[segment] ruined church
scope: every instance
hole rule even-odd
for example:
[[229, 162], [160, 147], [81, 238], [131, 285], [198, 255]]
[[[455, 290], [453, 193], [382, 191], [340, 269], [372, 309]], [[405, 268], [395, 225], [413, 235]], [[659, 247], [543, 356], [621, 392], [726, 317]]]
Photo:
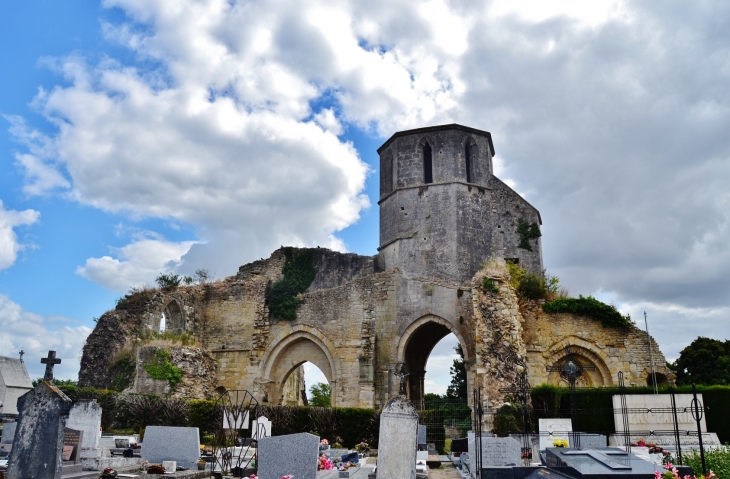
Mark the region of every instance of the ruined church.
[[[135, 391], [185, 397], [212, 397], [225, 390], [249, 390], [261, 404], [279, 405], [298, 401], [296, 388], [301, 386], [301, 365], [308, 360], [322, 370], [330, 385], [332, 406], [378, 408], [399, 393], [402, 373], [405, 393], [412, 401], [423, 399], [426, 363], [435, 344], [453, 332], [463, 349], [469, 391], [478, 387], [494, 405], [504, 398], [499, 390], [514, 384], [520, 371], [526, 371], [530, 384], [567, 384], [558, 366], [567, 356], [581, 368], [579, 385], [616, 386], [621, 372], [628, 386], [651, 383], [651, 350], [658, 383], [673, 380], [656, 342], [635, 326], [609, 327], [594, 319], [570, 313], [548, 314], [542, 310], [543, 300], [521, 300], [510, 283], [505, 264], [512, 263], [535, 275], [543, 274], [539, 211], [493, 174], [494, 143], [489, 132], [455, 124], [397, 132], [380, 147], [380, 243], [375, 257], [341, 253], [322, 248], [280, 248], [268, 258], [241, 266], [237, 274], [222, 280], [171, 288], [136, 290], [99, 319], [84, 348], [79, 377], [80, 386], [108, 387], [115, 384]], [[151, 374], [146, 365], [161, 358], [182, 369], [184, 378], [176, 384]], [[157, 335], [164, 316], [166, 335]], [[284, 288], [286, 284], [302, 286], [300, 291]], [[186, 339], [187, 343], [174, 342], [175, 334]], [[290, 314], [277, 314], [285, 304]]]

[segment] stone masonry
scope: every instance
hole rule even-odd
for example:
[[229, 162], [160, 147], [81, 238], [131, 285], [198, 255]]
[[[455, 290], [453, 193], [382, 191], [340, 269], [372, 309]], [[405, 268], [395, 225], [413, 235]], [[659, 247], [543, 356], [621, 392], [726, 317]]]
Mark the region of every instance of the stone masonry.
[[[111, 363], [122, 351], [135, 351], [139, 371], [146, 359], [142, 352], [147, 346], [164, 347], [145, 339], [158, 330], [164, 313], [166, 330], [193, 339], [189, 354], [171, 354], [171, 361], [186, 372], [180, 387], [161, 392], [178, 396], [205, 397], [226, 389], [247, 389], [263, 404], [290, 403], [294, 398], [284, 389], [288, 380], [308, 360], [325, 374], [332, 390], [332, 406], [381, 407], [399, 393], [398, 370], [407, 371], [406, 395], [415, 400], [423, 399], [425, 367], [430, 352], [442, 338], [453, 332], [464, 350], [469, 388], [481, 387], [483, 397], [501, 401], [497, 390], [514, 382], [519, 364], [527, 368], [530, 384], [561, 383], [559, 376], [545, 371], [564, 357], [564, 346], [571, 345], [581, 361], [596, 368], [581, 379], [588, 385], [616, 385], [618, 372], [622, 371], [630, 385], [645, 385], [650, 371], [646, 338], [637, 328], [606, 328], [592, 319], [568, 314], [550, 315], [543, 313], [539, 302], [519, 301], [508, 280], [504, 261], [515, 262], [532, 273], [543, 274], [540, 237], [529, 238], [529, 249], [520, 246], [519, 223], [526, 223], [536, 230], [542, 222], [538, 211], [492, 174], [493, 145], [490, 133], [454, 124], [395, 133], [381, 148], [380, 247], [375, 257], [339, 253], [322, 248], [310, 249], [317, 276], [303, 294], [293, 322], [271, 317], [266, 294], [281, 277], [287, 254], [301, 254], [304, 249], [278, 249], [268, 258], [241, 266], [237, 274], [219, 281], [164, 290], [140, 290], [100, 318], [84, 349], [78, 382], [84, 386], [107, 387], [114, 378]], [[210, 381], [204, 385], [188, 380], [196, 371], [187, 358], [200, 357]], [[660, 378], [672, 379], [659, 348], [651, 341]], [[498, 293], [485, 292], [481, 286], [485, 274], [498, 285]]]

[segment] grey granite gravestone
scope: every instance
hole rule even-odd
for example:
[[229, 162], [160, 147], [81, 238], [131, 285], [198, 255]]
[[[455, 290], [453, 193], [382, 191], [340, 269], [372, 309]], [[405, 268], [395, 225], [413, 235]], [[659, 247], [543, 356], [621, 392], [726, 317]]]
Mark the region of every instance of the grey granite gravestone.
[[315, 479], [317, 472], [319, 437], [306, 433], [261, 438], [258, 443], [258, 479], [278, 479], [286, 475], [292, 475], [297, 479]]
[[[585, 433], [574, 433], [570, 435], [569, 442], [569, 447], [579, 447], [582, 449], [597, 449], [606, 448], [608, 444], [608, 439], [606, 435]], [[575, 445], [575, 436], [579, 436], [579, 445]]]
[[189, 468], [196, 467], [196, 463], [200, 456], [199, 429], [194, 427], [147, 426], [141, 448], [140, 455], [151, 463], [161, 463], [165, 461], [176, 461], [178, 466]]
[[380, 419], [380, 425], [378, 449], [377, 470], [378, 479], [416, 479], [416, 460], [418, 428], [418, 414], [410, 402], [403, 396], [399, 396], [388, 401], [383, 408]]
[[[509, 437], [496, 437], [488, 436], [483, 433], [482, 438], [482, 467], [505, 466], [521, 466], [521, 446], [519, 442], [513, 438]], [[476, 459], [479, 452], [475, 434], [469, 431], [468, 436], [469, 458], [471, 471], [476, 471]]]
[[74, 429], [83, 431], [83, 439], [80, 448], [80, 458], [95, 458], [101, 456], [101, 450], [98, 445], [100, 434], [101, 420], [102, 410], [95, 400], [80, 400], [71, 408], [67, 422], [67, 427]]
[[419, 450], [427, 450], [427, 426], [419, 424], [418, 427], [418, 446]]
[[18, 423], [6, 477], [10, 479], [28, 478], [39, 479], [60, 479], [62, 472], [62, 456], [65, 420], [72, 404], [71, 399], [58, 389], [49, 381], [43, 381], [30, 392], [20, 397], [17, 402], [19, 413]]
[[14, 440], [15, 433], [17, 425], [17, 422], [11, 422], [9, 423], [4, 423], [3, 426], [2, 433], [0, 441], [0, 444], [12, 444]]

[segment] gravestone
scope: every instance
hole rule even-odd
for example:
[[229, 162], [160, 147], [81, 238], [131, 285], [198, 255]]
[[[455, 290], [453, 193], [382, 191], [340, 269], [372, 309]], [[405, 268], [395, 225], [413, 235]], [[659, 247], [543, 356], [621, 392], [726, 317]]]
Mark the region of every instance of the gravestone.
[[101, 420], [102, 410], [95, 400], [80, 400], [71, 408], [67, 422], [67, 427], [70, 428], [83, 431], [83, 440], [80, 449], [80, 458], [95, 458], [101, 456], [101, 450], [98, 445], [100, 434]]
[[540, 450], [544, 450], [550, 447], [553, 447], [553, 441], [556, 439], [563, 439], [569, 442], [569, 437], [572, 430], [572, 426], [571, 419], [541, 419], [539, 421], [540, 443]]
[[[483, 467], [507, 466], [520, 466], [521, 462], [521, 446], [519, 442], [513, 438], [509, 437], [493, 437], [483, 433], [482, 438], [482, 460], [481, 462]], [[476, 459], [479, 452], [478, 448], [477, 437], [473, 432], [468, 432], [469, 464], [471, 471], [476, 471]]]
[[378, 449], [377, 470], [378, 479], [414, 479], [416, 475], [415, 467], [416, 461], [418, 427], [418, 414], [410, 402], [403, 396], [399, 396], [388, 401], [381, 412]]
[[260, 439], [264, 437], [271, 437], [272, 423], [269, 419], [264, 416], [259, 416], [256, 420], [252, 421], [252, 437], [256, 439]]
[[[605, 479], [611, 476], [616, 476], [622, 479], [637, 478], [648, 478], [655, 477], [655, 472], [664, 473], [663, 466], [653, 464], [627, 452], [615, 448], [593, 449], [558, 448], [547, 448], [546, 453], [546, 463], [549, 468], [571, 467], [579, 473], [579, 477], [586, 479]], [[680, 478], [692, 473], [692, 469], [687, 466], [677, 466]]]
[[[585, 449], [602, 449], [608, 447], [608, 439], [606, 435], [585, 433], [574, 433], [570, 435], [569, 446], [572, 447], [579, 447]], [[579, 445], [574, 444], [575, 436], [579, 436]]]
[[460, 438], [452, 440], [451, 449], [452, 453], [457, 453], [468, 452], [468, 438]]
[[[63, 462], [70, 461], [74, 464], [80, 464], [80, 457], [81, 447], [83, 440], [83, 431], [78, 430], [66, 427], [64, 429], [63, 445], [64, 447]], [[66, 454], [67, 448], [72, 448], [68, 450], [69, 454]]]
[[317, 472], [319, 437], [306, 433], [261, 438], [259, 441], [258, 448], [258, 479], [278, 479], [286, 475], [292, 475], [297, 479], [315, 479]]
[[199, 429], [194, 427], [147, 426], [140, 453], [142, 457], [152, 463], [161, 463], [165, 461], [176, 461], [178, 466], [189, 468], [197, 467], [196, 463], [200, 456]]
[[423, 451], [427, 450], [427, 426], [419, 424], [418, 427], [418, 450]]
[[47, 364], [44, 380], [32, 390], [18, 399], [17, 404], [19, 415], [17, 428], [6, 476], [10, 479], [22, 478], [45, 479], [60, 479], [62, 472], [62, 456], [65, 422], [72, 404], [71, 399], [53, 385], [53, 366], [62, 360], [55, 358], [55, 351], [49, 351], [49, 358], [41, 361]]
[[8, 423], [4, 423], [3, 426], [2, 433], [0, 441], [0, 444], [12, 444], [13, 442], [17, 425], [17, 422], [12, 422]]

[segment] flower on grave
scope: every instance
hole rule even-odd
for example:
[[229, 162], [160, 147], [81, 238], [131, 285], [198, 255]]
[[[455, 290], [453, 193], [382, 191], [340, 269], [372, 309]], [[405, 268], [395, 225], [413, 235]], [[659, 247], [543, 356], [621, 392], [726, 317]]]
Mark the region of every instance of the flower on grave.
[[329, 443], [327, 439], [326, 438], [322, 438], [324, 439], [321, 439], [320, 444], [321, 445], [325, 446], [329, 445]]
[[718, 478], [711, 469], [710, 472], [706, 477], [702, 475], [698, 478], [694, 476], [689, 475], [685, 475], [684, 478], [680, 477], [678, 473], [678, 469], [670, 462], [667, 462], [665, 466], [665, 473], [660, 473], [659, 471], [655, 471], [655, 479], [707, 479]]
[[355, 448], [358, 452], [363, 453], [369, 451], [370, 447], [367, 443], [363, 441], [355, 446]]
[[244, 479], [258, 479], [258, 476], [254, 474], [252, 474], [246, 478]]
[[284, 477], [283, 475], [281, 479], [293, 479], [293, 475], [285, 475]]
[[318, 463], [318, 470], [331, 470], [335, 467], [334, 466], [331, 460], [326, 457], [326, 455], [322, 454], [319, 456]]
[[106, 468], [100, 473], [99, 478], [116, 478], [118, 474], [114, 469], [110, 468]]
[[560, 448], [567, 448], [569, 444], [567, 440], [558, 438], [557, 438], [553, 440], [553, 447]]
[[148, 467], [147, 471], [147, 474], [165, 474], [165, 469], [162, 465], [158, 464], [153, 464]]

